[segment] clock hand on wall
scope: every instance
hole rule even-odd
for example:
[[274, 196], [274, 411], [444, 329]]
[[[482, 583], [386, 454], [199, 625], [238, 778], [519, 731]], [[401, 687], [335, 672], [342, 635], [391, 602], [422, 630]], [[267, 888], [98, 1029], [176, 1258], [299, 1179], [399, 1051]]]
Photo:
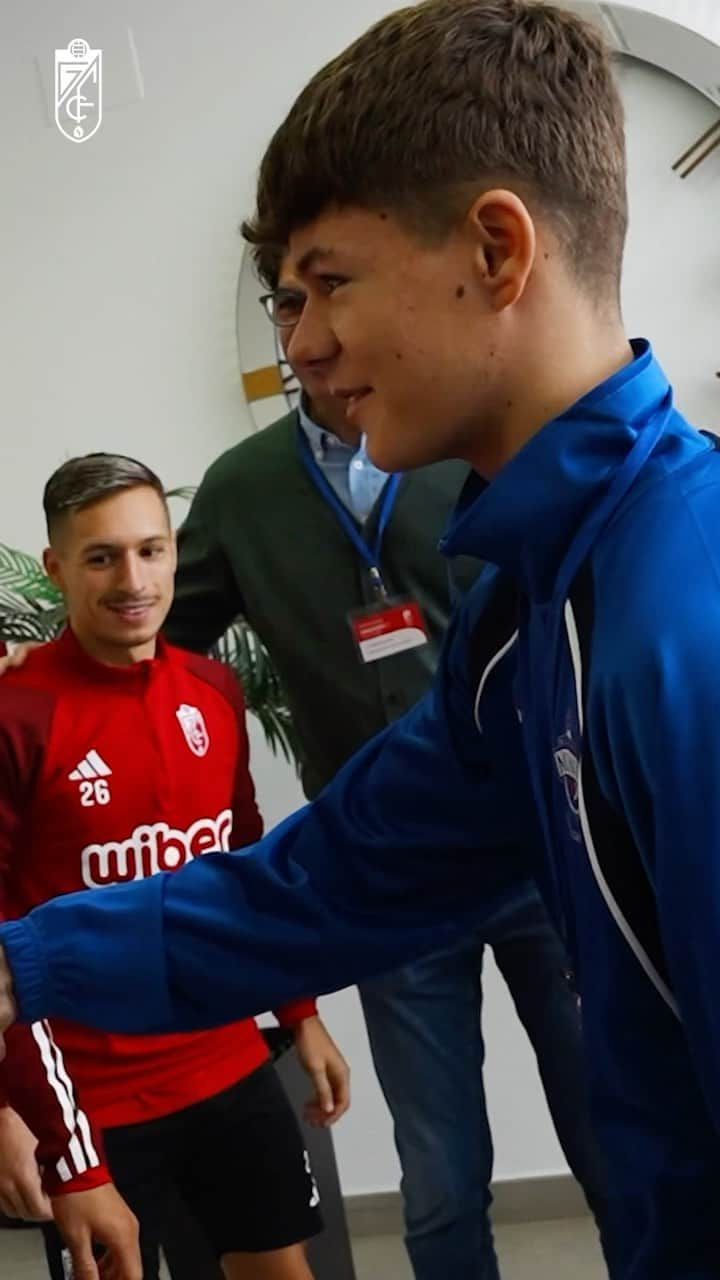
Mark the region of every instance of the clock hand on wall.
[[720, 146], [720, 120], [718, 120], [693, 143], [673, 165], [673, 170], [678, 173], [682, 179], [687, 178], [706, 159]]

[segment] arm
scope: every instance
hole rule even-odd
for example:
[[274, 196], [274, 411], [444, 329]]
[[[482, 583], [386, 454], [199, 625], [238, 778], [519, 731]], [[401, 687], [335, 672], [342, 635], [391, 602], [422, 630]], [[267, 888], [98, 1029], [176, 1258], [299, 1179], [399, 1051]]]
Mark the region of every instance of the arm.
[[[110, 1181], [102, 1160], [100, 1143], [79, 1103], [61, 1053], [47, 1023], [38, 1022], [31, 1027], [16, 1025], [6, 1033], [6, 1057], [0, 1066], [0, 1105], [7, 1105], [20, 1115], [37, 1139], [37, 1160], [43, 1170], [43, 1186], [50, 1196], [64, 1190], [83, 1190]], [[42, 766], [45, 740], [52, 713], [52, 702], [33, 689], [18, 687], [9, 682], [0, 690], [0, 870], [4, 875], [0, 887], [3, 897], [20, 851], [26, 829], [26, 815], [33, 802], [35, 778]]]
[[[405, 718], [368, 744], [341, 772], [315, 803], [296, 813], [248, 851], [204, 856], [174, 874], [59, 899], [0, 929], [14, 976], [21, 1017], [28, 1021], [43, 1012], [129, 1032], [208, 1026], [282, 1005], [311, 991], [326, 993], [440, 947], [486, 918], [528, 879], [526, 832], [529, 800], [524, 799], [522, 774], [513, 779], [512, 803], [499, 787], [488, 756], [487, 736], [477, 734], [466, 673], [467, 607], [453, 628], [433, 691]], [[509, 694], [513, 653], [501, 663], [509, 691], [501, 699], [504, 731], [520, 737]]]
[[232, 496], [224, 492], [221, 477], [216, 463], [206, 474], [196, 494], [187, 517], [178, 534], [178, 564], [176, 574], [174, 600], [164, 628], [167, 638], [174, 644], [199, 652], [207, 652], [237, 616], [244, 612], [244, 604], [219, 534], [219, 513]]
[[315, 1094], [305, 1104], [305, 1121], [314, 1127], [324, 1127], [335, 1124], [350, 1107], [350, 1068], [319, 1016], [315, 1015], [304, 1018], [297, 1027], [295, 1033], [295, 1048], [300, 1062], [310, 1079]]
[[93, 1243], [101, 1243], [113, 1270], [102, 1272], [118, 1280], [141, 1280], [142, 1272], [138, 1240], [138, 1223], [110, 1181], [83, 1189], [79, 1183], [50, 1199], [42, 1192], [37, 1161], [37, 1143], [34, 1135], [10, 1105], [0, 1106], [0, 1209], [9, 1216], [29, 1221], [54, 1219], [70, 1252], [74, 1276], [88, 1280], [98, 1280], [99, 1271], [93, 1257]]
[[[105, 1248], [103, 1273], [118, 1280], [142, 1280], [137, 1221], [110, 1182], [98, 1139], [80, 1105], [60, 1052], [46, 1022], [28, 1027], [18, 1024], [5, 1033], [0, 1071], [0, 1199], [6, 1209], [27, 1218], [53, 1218], [69, 1248], [74, 1276], [97, 1280], [101, 1274], [93, 1256], [93, 1241]], [[16, 690], [10, 685], [3, 688], [0, 721], [0, 869], [8, 872], [23, 840], [23, 816], [32, 797], [33, 781], [41, 762], [44, 738], [50, 712], [47, 701], [29, 691]], [[0, 992], [8, 990], [5, 980], [0, 977]]]
[[5, 1216], [25, 1221], [45, 1221], [51, 1218], [51, 1204], [41, 1185], [41, 1175], [36, 1156], [37, 1140], [32, 1132], [4, 1097], [0, 1109], [0, 1210]]
[[7, 650], [7, 646], [3, 643], [0, 643], [0, 677], [4, 676], [10, 670], [21, 667], [24, 663], [27, 656], [32, 650], [40, 647], [40, 643], [33, 641], [17, 643], [9, 654]]
[[212, 664], [216, 670], [218, 683], [234, 714], [237, 737], [236, 759], [232, 801], [233, 822], [232, 835], [233, 848], [242, 849], [259, 841], [263, 833], [263, 820], [258, 808], [254, 784], [250, 770], [250, 751], [246, 719], [246, 706], [240, 681], [233, 671], [222, 663]]
[[2, 1070], [6, 1101], [18, 1113], [37, 1139], [37, 1161], [43, 1172], [43, 1188], [49, 1196], [83, 1190], [102, 1185], [111, 1179], [103, 1159], [101, 1139], [93, 1131], [87, 1116], [80, 1104], [60, 1050], [47, 1023], [35, 1023], [30, 1028], [18, 1023], [6, 1032], [6, 1056]]

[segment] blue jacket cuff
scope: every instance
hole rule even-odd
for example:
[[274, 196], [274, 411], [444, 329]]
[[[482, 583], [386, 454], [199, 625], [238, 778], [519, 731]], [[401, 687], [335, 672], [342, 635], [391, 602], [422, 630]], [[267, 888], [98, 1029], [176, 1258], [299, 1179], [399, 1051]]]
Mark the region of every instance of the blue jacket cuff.
[[47, 1016], [48, 1011], [44, 1004], [47, 995], [45, 959], [41, 941], [31, 920], [25, 918], [3, 923], [0, 927], [0, 944], [4, 947], [13, 978], [14, 994], [18, 1009], [19, 1021], [30, 1023]]

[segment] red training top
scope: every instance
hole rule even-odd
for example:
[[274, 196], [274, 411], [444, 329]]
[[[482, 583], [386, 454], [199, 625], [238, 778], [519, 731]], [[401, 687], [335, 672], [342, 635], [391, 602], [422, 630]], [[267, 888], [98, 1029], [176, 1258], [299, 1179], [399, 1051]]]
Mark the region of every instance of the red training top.
[[[57, 895], [172, 871], [205, 852], [238, 848], [257, 840], [263, 831], [249, 771], [244, 701], [236, 677], [220, 663], [169, 646], [160, 638], [155, 659], [127, 666], [109, 666], [90, 659], [69, 630], [57, 640], [30, 653], [24, 665], [0, 678], [0, 851], [5, 915], [10, 919]], [[109, 1033], [60, 1020], [14, 1031], [8, 1041], [6, 1102], [12, 1100], [37, 1136], [48, 1190], [74, 1191], [107, 1180], [98, 1137], [92, 1130], [162, 1117], [221, 1091], [258, 1067], [269, 1056], [265, 1041], [251, 1018], [215, 1030], [136, 1037]], [[316, 1012], [314, 1001], [301, 1001], [276, 1012], [281, 1023], [289, 1026]], [[19, 1090], [20, 1080], [38, 1079], [38, 1060], [47, 1087]]]

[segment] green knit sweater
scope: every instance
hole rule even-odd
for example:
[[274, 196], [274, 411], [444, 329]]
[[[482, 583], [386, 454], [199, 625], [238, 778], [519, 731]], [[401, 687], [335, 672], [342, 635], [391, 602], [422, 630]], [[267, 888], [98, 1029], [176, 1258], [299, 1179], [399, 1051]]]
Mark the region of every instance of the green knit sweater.
[[[404, 475], [383, 543], [381, 568], [390, 594], [412, 595], [421, 603], [432, 638], [428, 645], [363, 666], [358, 657], [347, 620], [348, 611], [373, 601], [367, 569], [304, 467], [297, 448], [298, 416], [292, 413], [225, 452], [206, 473], [180, 533], [176, 598], [165, 630], [172, 642], [195, 650], [206, 651], [239, 613], [243, 615], [265, 644], [283, 682], [303, 754], [302, 780], [306, 794], [312, 798], [363, 743], [411, 707], [428, 689], [450, 612], [448, 565], [435, 548], [468, 470], [462, 463], [443, 463]], [[464, 590], [476, 575], [480, 564], [468, 561], [454, 570], [459, 587]], [[366, 533], [372, 537], [379, 503], [366, 522]]]

